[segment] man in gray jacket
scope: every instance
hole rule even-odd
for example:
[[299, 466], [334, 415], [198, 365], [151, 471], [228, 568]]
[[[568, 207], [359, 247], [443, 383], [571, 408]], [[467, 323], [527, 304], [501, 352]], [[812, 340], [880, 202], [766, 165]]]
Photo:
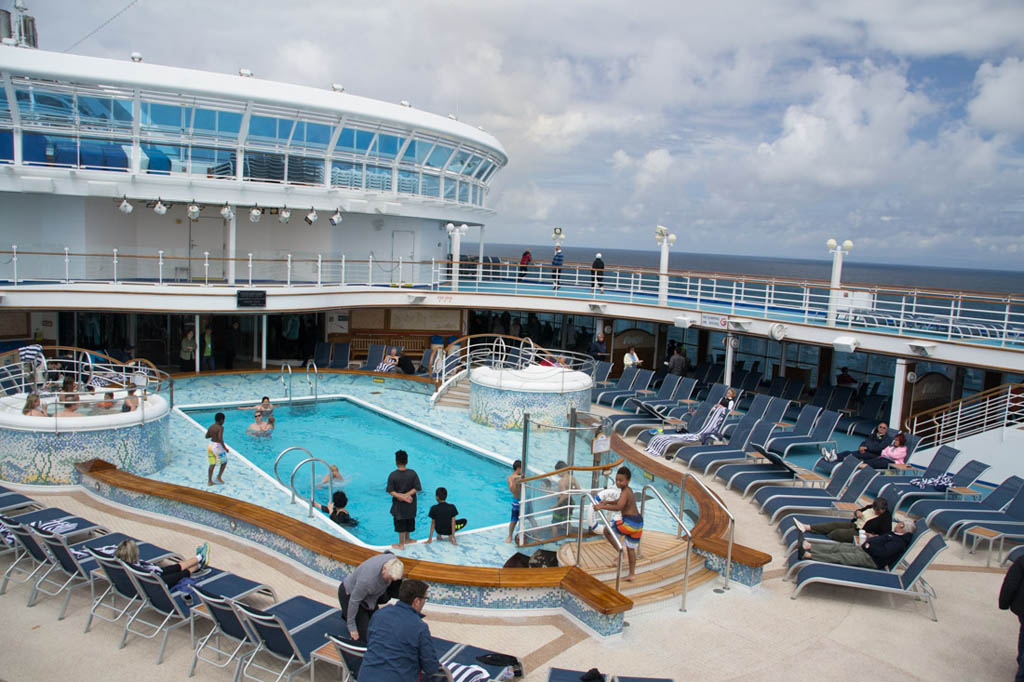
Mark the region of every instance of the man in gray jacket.
[[392, 582], [400, 583], [404, 572], [403, 562], [388, 551], [364, 561], [339, 584], [338, 593], [339, 602], [351, 639], [365, 642], [370, 618], [380, 604], [385, 603], [393, 596]]

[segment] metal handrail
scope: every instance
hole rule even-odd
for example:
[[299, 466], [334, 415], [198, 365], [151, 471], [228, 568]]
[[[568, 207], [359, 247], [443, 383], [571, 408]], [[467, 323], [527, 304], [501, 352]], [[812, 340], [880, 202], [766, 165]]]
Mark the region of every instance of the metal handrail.
[[683, 511], [686, 494], [686, 486], [687, 480], [694, 480], [703, 490], [709, 499], [721, 509], [722, 509], [729, 519], [729, 536], [723, 589], [728, 591], [731, 571], [731, 560], [735, 536], [735, 531], [736, 521], [735, 517], [717, 495], [711, 491], [703, 481], [698, 477], [689, 472], [685, 472], [682, 480], [681, 489], [680, 510]]
[[302, 466], [307, 463], [311, 463], [310, 480], [310, 494], [309, 503], [310, 505], [308, 517], [312, 518], [315, 505], [315, 491], [316, 487], [315, 476], [315, 462], [321, 462], [326, 466], [328, 471], [329, 497], [333, 499], [333, 476], [330, 475], [330, 465], [320, 458], [311, 456], [300, 461], [293, 469], [289, 484], [292, 494], [291, 504], [295, 504], [297, 492], [295, 488], [295, 477]]
[[[292, 451], [299, 450], [306, 453], [310, 458], [312, 455], [306, 448], [299, 446], [291, 446], [280, 452], [275, 459], [273, 469], [274, 478], [283, 486], [286, 484], [280, 479], [278, 471], [279, 462], [284, 455]], [[294, 496], [292, 500], [294, 503]]]
[[[592, 507], [597, 504], [595, 498], [589, 493], [583, 493], [580, 497], [580, 512], [576, 545], [576, 558], [575, 565], [579, 567], [582, 540], [583, 536], [583, 523], [585, 507], [585, 503], [589, 499]], [[622, 563], [622, 557], [624, 549], [622, 544], [612, 531], [606, 536], [611, 538], [618, 552], [615, 589], [619, 592], [620, 586]], [[611, 525], [603, 511], [599, 509], [593, 509], [598, 514], [606, 529], [611, 529]]]
[[[317, 366], [314, 360], [310, 359], [307, 363], [306, 368], [306, 379], [314, 398], [314, 402], [318, 402], [318, 392], [319, 374]], [[310, 378], [310, 372], [311, 368], [313, 373], [313, 379]]]
[[680, 609], [681, 612], [686, 612], [686, 599], [688, 591], [688, 586], [690, 567], [690, 555], [692, 544], [692, 536], [689, 529], [687, 529], [681, 518], [682, 510], [682, 500], [681, 498], [679, 514], [675, 513], [667, 502], [657, 489], [652, 484], [647, 484], [642, 488], [641, 493], [640, 516], [644, 517], [645, 505], [648, 491], [652, 493], [662, 504], [671, 517], [675, 519], [677, 523], [677, 538], [681, 538], [685, 532], [687, 543], [685, 557], [684, 580], [684, 586]]
[[[285, 391], [285, 394], [291, 404], [293, 399], [292, 394], [292, 370], [290, 366], [287, 362], [283, 362], [281, 366], [279, 379]], [[287, 369], [288, 375], [288, 381], [286, 384], [284, 377], [285, 368]]]
[[909, 418], [905, 425], [909, 431], [920, 437], [923, 445], [930, 447], [940, 445], [997, 428], [1004, 428], [1024, 422], [1024, 384], [1005, 384], [994, 389], [942, 406], [946, 409], [924, 411]]

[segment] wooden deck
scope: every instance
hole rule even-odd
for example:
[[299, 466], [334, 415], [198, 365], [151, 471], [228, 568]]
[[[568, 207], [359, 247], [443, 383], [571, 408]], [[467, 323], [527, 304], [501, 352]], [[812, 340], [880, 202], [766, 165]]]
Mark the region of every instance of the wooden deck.
[[[649, 530], [644, 532], [637, 560], [637, 570], [664, 562], [685, 552], [686, 542], [678, 539], [672, 534]], [[591, 574], [600, 574], [609, 569], [614, 571], [617, 561], [617, 549], [600, 536], [583, 542], [580, 549], [581, 561], [578, 567]], [[576, 542], [567, 542], [558, 549], [559, 564], [563, 566], [576, 565]], [[625, 566], [625, 557], [622, 558]]]

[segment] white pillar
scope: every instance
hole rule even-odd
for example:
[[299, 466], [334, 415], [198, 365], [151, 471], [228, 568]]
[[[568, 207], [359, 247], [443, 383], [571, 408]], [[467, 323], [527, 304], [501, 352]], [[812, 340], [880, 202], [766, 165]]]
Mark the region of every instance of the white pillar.
[[194, 337], [196, 342], [194, 356], [194, 367], [197, 374], [200, 372], [200, 361], [202, 349], [201, 345], [203, 341], [200, 326], [200, 317], [197, 313], [194, 317]]
[[[668, 289], [669, 279], [668, 272], [670, 243], [668, 238], [661, 240], [661, 251], [659, 275], [659, 283], [658, 304], [665, 307], [668, 303]], [[730, 370], [726, 369], [727, 375]]]
[[236, 255], [237, 215], [237, 211], [233, 209], [230, 219], [227, 220], [227, 233], [226, 248], [227, 252], [226, 257], [229, 259], [227, 263], [227, 270], [225, 274], [228, 285], [234, 285], [236, 282], [236, 266], [235, 259]]
[[906, 383], [907, 361], [905, 358], [897, 358], [894, 376], [889, 423], [890, 429], [901, 430], [902, 411], [904, 396], [904, 391]]
[[261, 369], [265, 370], [267, 366], [267, 315], [263, 313], [262, 318], [261, 347]]
[[727, 386], [731, 386], [732, 375], [734, 360], [734, 351], [733, 344], [736, 339], [735, 335], [727, 334], [725, 338], [725, 345], [726, 349], [725, 356], [725, 364], [723, 382]]
[[853, 247], [853, 241], [846, 240], [840, 244], [834, 239], [829, 239], [826, 244], [833, 257], [833, 262], [828, 302], [827, 325], [834, 326], [836, 322], [838, 305], [840, 296], [841, 277], [843, 258]]
[[479, 246], [478, 262], [477, 275], [477, 280], [478, 282], [482, 281], [484, 250], [484, 226], [480, 225]]
[[784, 377], [786, 376], [786, 366], [787, 344], [784, 340], [783, 342], [780, 342], [780, 355], [779, 376]]

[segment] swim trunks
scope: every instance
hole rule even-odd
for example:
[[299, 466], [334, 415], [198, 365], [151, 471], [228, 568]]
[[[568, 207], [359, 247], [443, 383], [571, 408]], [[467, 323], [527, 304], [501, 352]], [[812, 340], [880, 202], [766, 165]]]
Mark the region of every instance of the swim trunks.
[[208, 461], [211, 466], [219, 462], [222, 463], [226, 462], [226, 450], [220, 443], [212, 442], [208, 445]]
[[636, 515], [623, 515], [622, 519], [612, 522], [613, 528], [622, 540], [626, 548], [637, 549], [642, 535], [643, 527], [643, 520], [642, 516]]
[[517, 499], [513, 499], [511, 506], [511, 515], [510, 522], [517, 522], [520, 517], [520, 507], [521, 501]]

